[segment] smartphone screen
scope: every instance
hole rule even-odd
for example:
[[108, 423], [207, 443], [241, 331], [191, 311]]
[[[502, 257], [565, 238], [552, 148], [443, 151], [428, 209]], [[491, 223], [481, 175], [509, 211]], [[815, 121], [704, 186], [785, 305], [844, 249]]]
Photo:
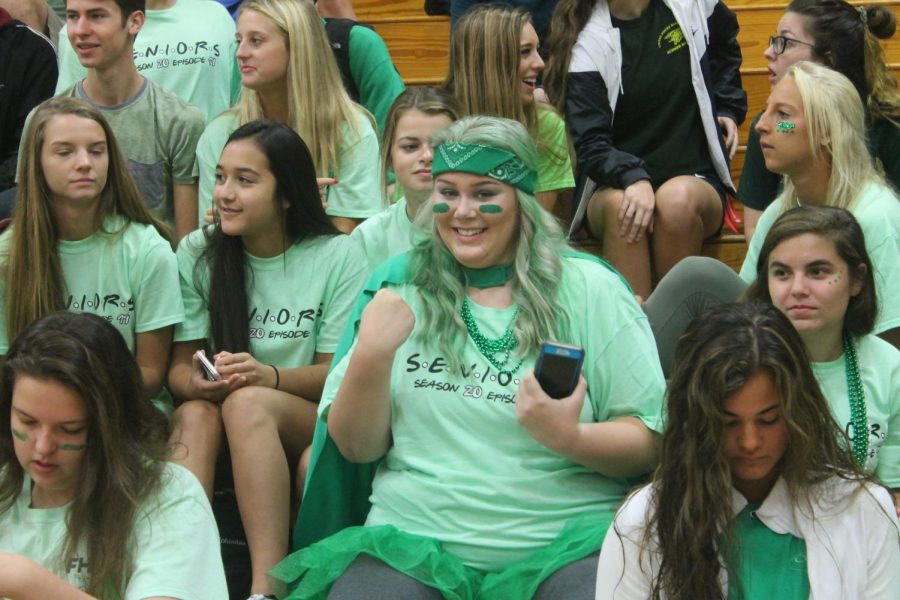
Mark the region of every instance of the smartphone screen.
[[579, 347], [555, 342], [543, 342], [535, 369], [535, 375], [543, 390], [552, 398], [559, 399], [571, 395], [577, 384], [581, 369], [585, 350]]

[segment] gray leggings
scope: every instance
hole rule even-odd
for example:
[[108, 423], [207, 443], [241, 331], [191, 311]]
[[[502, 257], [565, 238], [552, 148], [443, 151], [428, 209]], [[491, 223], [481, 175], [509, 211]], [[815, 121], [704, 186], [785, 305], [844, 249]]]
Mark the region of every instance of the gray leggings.
[[[392, 568], [378, 559], [366, 554], [360, 554], [351, 564], [341, 577], [335, 581], [328, 596], [328, 600], [441, 600], [443, 597], [441, 593]], [[534, 596], [534, 600], [594, 600], [599, 551], [559, 569], [542, 583]]]
[[748, 286], [731, 268], [719, 261], [708, 257], [692, 256], [681, 260], [669, 271], [643, 305], [655, 339], [664, 374], [668, 379], [678, 340], [693, 319], [708, 308], [737, 301]]

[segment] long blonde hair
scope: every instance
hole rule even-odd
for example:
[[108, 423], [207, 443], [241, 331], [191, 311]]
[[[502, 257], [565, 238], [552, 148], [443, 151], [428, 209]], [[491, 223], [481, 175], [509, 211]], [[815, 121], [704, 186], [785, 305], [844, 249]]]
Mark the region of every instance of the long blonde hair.
[[[851, 210], [864, 185], [871, 182], [884, 184], [883, 178], [878, 173], [866, 144], [865, 110], [855, 87], [845, 76], [827, 67], [807, 61], [801, 61], [791, 66], [786, 75], [794, 80], [800, 94], [807, 127], [808, 141], [814, 158], [820, 158], [823, 151], [829, 160], [831, 169], [826, 200], [827, 205]], [[795, 205], [796, 191], [790, 177], [786, 177], [782, 197], [782, 212]]]
[[22, 156], [18, 166], [19, 189], [10, 233], [11, 237], [6, 272], [6, 314], [7, 336], [10, 343], [31, 322], [49, 313], [65, 309], [65, 284], [57, 250], [58, 230], [51, 208], [50, 191], [43, 171], [41, 157], [47, 123], [56, 115], [73, 115], [99, 123], [104, 132], [107, 146], [108, 166], [106, 185], [100, 193], [97, 213], [100, 227], [107, 216], [122, 215], [126, 221], [151, 225], [171, 244], [172, 238], [169, 229], [149, 212], [132, 178], [109, 124], [96, 108], [77, 98], [55, 97], [45, 102], [36, 110], [25, 134]]
[[[282, 30], [289, 55], [286, 78], [289, 119], [288, 125], [298, 133], [310, 149], [317, 175], [324, 176], [337, 172], [340, 167], [340, 152], [348, 133], [355, 137], [362, 134], [359, 121], [361, 114], [374, 124], [372, 117], [364, 108], [352, 101], [345, 89], [322, 22], [312, 0], [248, 0], [242, 4], [238, 14], [251, 10], [269, 18]], [[238, 108], [240, 126], [266, 117], [257, 92], [244, 86]]]

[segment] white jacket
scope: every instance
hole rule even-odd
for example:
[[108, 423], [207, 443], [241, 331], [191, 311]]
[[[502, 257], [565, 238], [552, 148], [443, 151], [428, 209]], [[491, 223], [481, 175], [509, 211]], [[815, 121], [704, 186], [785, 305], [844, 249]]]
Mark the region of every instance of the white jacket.
[[[834, 477], [815, 487], [811, 496], [815, 498], [812, 516], [791, 501], [785, 481], [780, 478], [755, 515], [770, 529], [779, 534], [788, 533], [805, 541], [811, 600], [898, 600], [900, 596], [900, 526], [890, 494], [883, 488], [870, 484], [860, 484]], [[599, 562], [596, 593], [596, 600], [644, 600], [648, 597], [659, 566], [659, 555], [641, 547], [653, 488], [648, 485], [631, 495], [619, 512], [604, 541]], [[736, 490], [732, 490], [732, 507], [735, 515], [742, 511], [748, 501]], [[721, 578], [723, 591], [727, 593], [726, 575], [723, 570]]]

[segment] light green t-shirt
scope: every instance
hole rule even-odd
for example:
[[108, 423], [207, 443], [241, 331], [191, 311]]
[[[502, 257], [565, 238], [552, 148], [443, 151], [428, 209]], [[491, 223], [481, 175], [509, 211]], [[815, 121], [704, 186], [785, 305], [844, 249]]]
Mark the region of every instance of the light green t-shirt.
[[[261, 258], [245, 253], [252, 276], [248, 305], [251, 354], [260, 362], [288, 368], [312, 365], [315, 353], [333, 354], [366, 277], [366, 263], [358, 244], [345, 235], [318, 236], [293, 245], [283, 254], [270, 258]], [[183, 239], [177, 251], [178, 264], [187, 317], [175, 330], [175, 342], [206, 339], [210, 336], [208, 302], [209, 271], [203, 267], [198, 271], [199, 282], [195, 280], [194, 267], [205, 245], [204, 230], [196, 230]]]
[[[122, 335], [129, 349], [135, 351], [135, 335], [180, 323], [185, 316], [179, 287], [175, 256], [170, 246], [152, 226], [134, 223], [126, 225], [123, 217], [110, 217], [105, 220], [102, 230], [82, 240], [58, 242], [58, 252], [66, 290], [66, 309], [72, 312], [86, 312], [106, 318]], [[5, 354], [9, 348], [6, 326], [6, 276], [0, 279], [0, 354]], [[12, 231], [8, 230], [0, 239], [0, 262], [5, 270]]]
[[[168, 463], [163, 470], [163, 485], [158, 496], [144, 502], [135, 518], [134, 529], [134, 569], [130, 577], [122, 600], [142, 600], [149, 597], [167, 597], [195, 600], [220, 600], [228, 597], [216, 523], [210, 505], [200, 484], [192, 474], [180, 466]], [[90, 573], [87, 557], [80, 553], [57, 560], [67, 534], [65, 520], [69, 506], [45, 509], [31, 509], [31, 482], [27, 475], [22, 490], [12, 507], [0, 515], [0, 552], [22, 555], [30, 558], [79, 589], [84, 589]]]
[[[406, 532], [440, 540], [444, 549], [459, 557], [465, 564], [479, 569], [497, 570], [523, 559], [552, 542], [571, 518], [603, 510], [614, 511], [630, 487], [627, 480], [602, 476], [547, 449], [530, 436], [516, 421], [515, 396], [522, 374], [533, 367], [537, 354], [527, 355], [519, 369], [511, 375], [499, 374], [468, 339], [458, 367], [437, 349], [419, 339], [417, 328], [396, 353], [391, 376], [391, 446], [375, 477], [368, 525], [391, 524]], [[649, 428], [659, 432], [664, 383], [648, 322], [628, 289], [613, 272], [586, 258], [565, 258], [560, 301], [573, 320], [574, 334], [570, 341], [585, 348], [584, 374], [590, 387], [580, 418], [582, 422], [599, 422], [625, 416], [639, 416]], [[481, 332], [489, 338], [500, 337], [514, 315], [516, 308], [492, 309], [472, 304], [471, 309]], [[319, 409], [325, 417], [348, 365], [352, 349], [333, 369], [327, 380]], [[422, 304], [415, 287], [404, 285], [390, 288], [403, 297], [416, 315], [422, 314]]]
[[729, 600], [808, 600], [810, 593], [805, 541], [790, 534], [779, 534], [772, 531], [756, 517], [755, 513], [759, 505], [748, 504], [736, 517], [732, 526], [735, 539], [739, 544], [737, 550], [740, 560], [737, 581], [729, 581]]
[[569, 151], [565, 122], [556, 112], [550, 109], [538, 109], [538, 133], [540, 138], [546, 146], [538, 145], [538, 181], [536, 192], [541, 192], [566, 189], [575, 187], [575, 183]]
[[[857, 358], [866, 401], [866, 413], [868, 424], [868, 455], [866, 470], [874, 473], [890, 488], [900, 488], [900, 352], [889, 343], [873, 335], [867, 335], [857, 340]], [[843, 354], [838, 360], [822, 363], [812, 363], [814, 373], [838, 423], [852, 440], [856, 434], [852, 426], [845, 370], [845, 360]]]
[[[379, 146], [377, 137], [368, 118], [360, 112], [359, 119], [360, 136], [352, 139], [345, 125], [345, 142], [341, 149], [339, 157], [340, 168], [334, 172], [316, 175], [322, 177], [328, 176], [338, 179], [340, 183], [328, 187], [326, 213], [330, 216], [364, 219], [375, 215], [383, 210], [378, 173]], [[236, 111], [229, 111], [214, 119], [203, 132], [196, 147], [197, 162], [194, 173], [199, 176], [198, 222], [202, 226], [205, 222], [205, 213], [212, 205], [216, 166], [230, 134], [238, 127], [239, 119]]]
[[[858, 222], [865, 236], [865, 245], [873, 266], [878, 304], [878, 315], [873, 333], [879, 333], [900, 327], [900, 240], [900, 201], [889, 188], [870, 183], [863, 189], [851, 211]], [[783, 198], [781, 197], [767, 207], [759, 220], [740, 272], [740, 277], [749, 284], [756, 280], [756, 267], [763, 241], [777, 218], [783, 211]]]
[[391, 257], [410, 250], [412, 246], [413, 225], [407, 214], [407, 201], [402, 197], [386, 210], [368, 219], [355, 228], [351, 236], [359, 242], [368, 261], [369, 270], [374, 269], [377, 265]]
[[[235, 24], [228, 12], [219, 2], [208, 0], [178, 0], [172, 7], [162, 10], [146, 10], [146, 20], [134, 42], [133, 53], [137, 70], [144, 76], [202, 111], [206, 123], [230, 107], [239, 97], [241, 85], [236, 63]], [[68, 89], [87, 76], [87, 70], [82, 66], [69, 41], [65, 27], [60, 31], [59, 50], [59, 76], [56, 89], [57, 94]]]

